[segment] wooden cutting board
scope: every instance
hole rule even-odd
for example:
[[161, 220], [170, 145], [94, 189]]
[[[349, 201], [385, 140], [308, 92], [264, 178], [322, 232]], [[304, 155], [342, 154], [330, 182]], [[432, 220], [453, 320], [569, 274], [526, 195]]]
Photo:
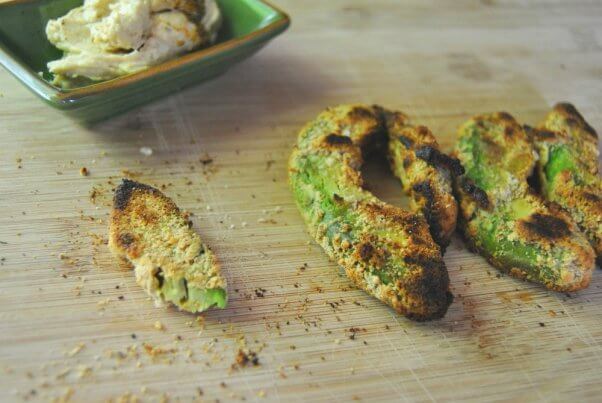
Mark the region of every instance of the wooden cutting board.
[[[346, 401], [350, 400], [431, 401], [567, 401], [598, 401], [602, 389], [599, 372], [602, 361], [602, 272], [598, 269], [589, 288], [577, 294], [559, 294], [501, 275], [455, 239], [445, 257], [456, 299], [443, 321], [421, 324], [410, 322], [355, 288], [309, 238], [288, 190], [286, 163], [298, 129], [327, 105], [352, 102], [377, 103], [402, 110], [434, 131], [446, 151], [452, 147], [456, 126], [473, 114], [504, 109], [526, 123], [535, 124], [555, 101], [567, 100], [576, 104], [593, 126], [602, 129], [602, 3], [595, 1], [383, 1], [281, 1], [277, 4], [292, 14], [293, 28], [258, 55], [218, 79], [91, 128], [81, 128], [35, 98], [3, 70], [0, 77], [0, 401], [68, 399], [81, 402], [126, 399], [184, 401]], [[155, 307], [135, 283], [133, 273], [113, 260], [105, 245], [111, 189], [123, 175], [162, 187], [183, 208], [193, 213], [194, 224], [220, 257], [230, 285], [230, 306], [198, 317]], [[365, 170], [372, 190], [387, 201], [404, 204], [400, 187], [384, 166], [374, 162]], [[231, 367], [241, 345], [257, 353], [260, 366]], [[140, 147], [152, 148], [152, 156], [141, 155]], [[80, 176], [82, 166], [91, 174]]]

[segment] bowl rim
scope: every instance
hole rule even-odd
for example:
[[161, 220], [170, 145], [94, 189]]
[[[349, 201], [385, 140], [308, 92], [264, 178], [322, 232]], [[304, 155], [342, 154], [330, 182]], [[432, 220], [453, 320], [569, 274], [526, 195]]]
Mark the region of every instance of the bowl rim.
[[[261, 3], [275, 11], [277, 15], [277, 19], [264, 27], [253, 31], [241, 37], [232, 39], [195, 51], [188, 53], [138, 72], [93, 84], [73, 89], [64, 89], [51, 85], [9, 51], [1, 41], [0, 44], [0, 63], [39, 96], [48, 101], [60, 104], [71, 104], [82, 98], [109, 90], [119, 89], [143, 80], [160, 73], [164, 73], [235, 48], [245, 43], [252, 43], [285, 30], [290, 24], [291, 20], [289, 15], [280, 8], [265, 0], [251, 0]], [[0, 3], [0, 9], [6, 6], [37, 1], [38, 0], [9, 0]], [[33, 80], [24, 80], [23, 74], [33, 78]]]

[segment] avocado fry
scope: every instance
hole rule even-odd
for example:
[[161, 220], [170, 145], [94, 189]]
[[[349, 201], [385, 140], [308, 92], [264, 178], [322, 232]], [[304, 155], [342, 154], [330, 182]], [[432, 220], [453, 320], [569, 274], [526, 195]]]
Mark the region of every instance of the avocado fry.
[[451, 237], [456, 228], [458, 209], [457, 203], [453, 195], [452, 183], [454, 176], [462, 175], [464, 171], [459, 161], [439, 151], [439, 145], [430, 130], [424, 126], [413, 126], [402, 112], [384, 112], [388, 136], [388, 145], [389, 159], [392, 171], [401, 181], [404, 190], [410, 197], [410, 208], [415, 212], [422, 213], [428, 222], [432, 238], [439, 244], [443, 250], [449, 245]]
[[585, 234], [596, 253], [598, 264], [602, 264], [602, 183], [598, 171], [598, 160], [599, 154], [597, 133], [584, 119], [572, 104], [561, 103], [556, 105], [537, 129], [528, 129], [539, 155], [537, 171], [542, 194], [547, 200], [557, 203], [567, 211]]
[[126, 179], [115, 190], [113, 209], [111, 215], [109, 233], [109, 247], [114, 254], [134, 266], [137, 283], [160, 305], [166, 302], [172, 303], [182, 310], [194, 313], [204, 311], [214, 306], [224, 308], [227, 303], [226, 281], [220, 273], [220, 266], [214, 254], [201, 240], [198, 234], [191, 228], [191, 224], [174, 202], [158, 190], [150, 186]]
[[525, 131], [509, 114], [503, 112], [473, 117], [460, 128], [455, 153], [467, 172], [455, 180], [455, 187], [460, 205], [459, 225], [471, 247], [485, 257], [492, 265], [513, 276], [540, 283], [550, 289], [558, 291], [575, 291], [588, 286], [594, 265], [594, 253], [587, 240], [570, 217], [556, 205], [548, 204], [529, 188], [527, 181], [535, 166], [536, 155]]
[[385, 137], [385, 126], [379, 108], [354, 105], [344, 105], [327, 109], [302, 129], [289, 161], [289, 177], [294, 198], [311, 234], [331, 258], [344, 268], [347, 275], [356, 285], [402, 314], [414, 320], [425, 320], [441, 318], [454, 298], [449, 289], [449, 277], [438, 246], [433, 240], [424, 217], [385, 203], [363, 188], [361, 173], [362, 151]]

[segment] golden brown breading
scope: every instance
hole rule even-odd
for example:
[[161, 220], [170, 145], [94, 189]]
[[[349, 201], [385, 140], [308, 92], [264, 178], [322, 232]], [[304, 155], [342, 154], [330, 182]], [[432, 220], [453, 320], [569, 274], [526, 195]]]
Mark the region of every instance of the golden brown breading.
[[599, 155], [597, 134], [594, 130], [571, 104], [561, 103], [553, 108], [544, 121], [537, 129], [528, 129], [539, 155], [537, 166], [538, 176], [542, 192], [545, 198], [558, 204], [566, 209], [586, 235], [597, 254], [598, 264], [602, 264], [602, 182], [598, 173]]
[[384, 112], [389, 140], [388, 144], [390, 164], [393, 172], [401, 181], [404, 189], [411, 198], [411, 209], [424, 215], [427, 221], [434, 240], [444, 249], [449, 243], [456, 226], [458, 207], [453, 195], [452, 184], [453, 177], [465, 173], [458, 159], [450, 157], [440, 151], [438, 143], [429, 129], [424, 126], [415, 126], [410, 123], [408, 118], [400, 112]]
[[399, 312], [414, 320], [438, 319], [444, 315], [453, 298], [449, 288], [449, 277], [438, 246], [433, 240], [424, 217], [385, 203], [364, 189], [361, 175], [362, 151], [384, 136], [384, 126], [380, 109], [362, 105], [344, 105], [327, 109], [300, 131], [298, 141], [289, 161], [289, 178], [296, 202], [311, 234], [331, 258], [344, 268], [346, 273], [358, 286]]
[[109, 234], [109, 247], [115, 255], [132, 263], [135, 269], [137, 282], [158, 302], [171, 302], [183, 310], [191, 312], [200, 312], [215, 305], [221, 308], [225, 307], [227, 299], [225, 279], [221, 276], [219, 263], [211, 250], [203, 244], [198, 234], [191, 228], [191, 224], [171, 199], [155, 188], [128, 179], [124, 179], [115, 192], [113, 209], [111, 215]]
[[527, 179], [532, 172], [536, 162], [536, 155], [526, 133], [511, 115], [502, 112], [474, 117], [461, 126], [455, 152], [466, 170], [466, 174], [456, 180], [455, 186], [460, 204], [460, 214], [459, 225], [472, 249], [477, 251], [496, 267], [514, 276], [543, 284], [547, 288], [558, 291], [573, 291], [585, 288], [589, 285], [594, 265], [594, 253], [584, 236], [570, 217], [556, 206], [545, 202], [528, 187]]

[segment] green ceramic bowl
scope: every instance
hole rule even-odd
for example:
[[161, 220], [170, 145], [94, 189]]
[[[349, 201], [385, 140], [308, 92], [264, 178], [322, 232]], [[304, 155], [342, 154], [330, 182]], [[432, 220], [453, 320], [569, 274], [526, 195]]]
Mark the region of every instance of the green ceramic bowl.
[[0, 4], [0, 63], [18, 79], [46, 102], [80, 121], [88, 123], [97, 121], [166, 95], [180, 89], [212, 78], [224, 72], [231, 66], [255, 53], [271, 39], [285, 30], [290, 24], [290, 18], [282, 11], [262, 0], [218, 0], [224, 19], [217, 43], [211, 47], [195, 51], [146, 70], [114, 79], [69, 90], [64, 90], [51, 84], [51, 77], [46, 67], [47, 62], [61, 57], [61, 52], [48, 42], [45, 35], [45, 27], [48, 20], [64, 15], [71, 9], [82, 4], [83, 0], [15, 0]]

